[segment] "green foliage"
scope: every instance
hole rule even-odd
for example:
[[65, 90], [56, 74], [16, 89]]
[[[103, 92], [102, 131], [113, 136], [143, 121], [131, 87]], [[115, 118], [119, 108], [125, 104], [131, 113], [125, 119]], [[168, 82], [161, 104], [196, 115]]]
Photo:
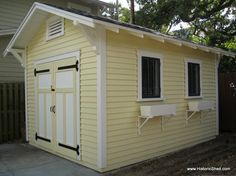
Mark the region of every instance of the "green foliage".
[[[193, 35], [198, 36], [201, 34], [205, 39], [208, 45], [213, 46], [217, 46], [221, 47], [223, 43], [232, 39], [232, 37], [236, 35], [236, 22], [235, 18], [236, 8], [236, 0], [136, 0], [141, 7], [141, 8], [137, 13], [136, 11], [137, 24], [150, 28], [163, 32], [169, 33], [169, 29], [173, 26], [181, 22], [187, 22], [191, 27], [188, 35]], [[162, 28], [167, 26], [170, 28]], [[166, 29], [166, 32], [161, 30]]]
[[[219, 72], [236, 72], [236, 58], [234, 58], [225, 56], [221, 58], [221, 61], [219, 65]], [[234, 52], [236, 52], [236, 38], [231, 39], [233, 40], [227, 41], [225, 44], [224, 42], [224, 47]]]
[[[174, 35], [185, 40], [189, 40], [193, 42], [211, 46], [215, 47], [219, 47], [225, 49], [236, 52], [236, 38], [235, 40], [236, 32], [236, 0], [135, 0], [141, 6], [140, 10], [136, 14], [136, 24], [157, 30], [165, 33]], [[221, 63], [220, 70], [223, 71], [227, 70], [231, 71], [235, 71], [236, 65], [235, 59], [231, 59], [224, 57]], [[180, 23], [180, 22], [184, 22], [188, 23], [190, 27], [187, 29], [181, 29], [177, 31], [170, 32], [171, 27]]]
[[229, 57], [225, 56], [223, 56], [220, 62], [219, 67], [219, 72], [236, 72], [236, 58]]
[[234, 52], [236, 52], [236, 37], [234, 37], [234, 38], [224, 43], [224, 48], [226, 48]]
[[127, 8], [121, 8], [119, 12], [120, 13], [119, 17], [119, 21], [127, 23], [131, 22], [130, 21], [130, 10]]

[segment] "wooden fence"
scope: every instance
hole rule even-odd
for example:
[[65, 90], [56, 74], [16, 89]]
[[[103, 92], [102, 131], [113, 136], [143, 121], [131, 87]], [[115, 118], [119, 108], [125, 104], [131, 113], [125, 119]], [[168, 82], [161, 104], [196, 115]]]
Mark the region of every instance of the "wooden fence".
[[25, 106], [24, 87], [24, 83], [0, 83], [0, 143], [1, 143], [23, 139], [24, 139], [25, 133]]
[[232, 73], [219, 73], [219, 114], [220, 130], [223, 131], [236, 132], [236, 72]]

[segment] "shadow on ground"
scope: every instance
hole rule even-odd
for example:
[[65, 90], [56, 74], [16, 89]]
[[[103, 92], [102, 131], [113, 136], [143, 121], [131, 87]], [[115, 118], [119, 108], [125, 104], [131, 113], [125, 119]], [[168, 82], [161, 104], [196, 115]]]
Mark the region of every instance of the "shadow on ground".
[[57, 156], [51, 154], [36, 148], [27, 144], [2, 144], [0, 147], [0, 176], [100, 176], [100, 174], [92, 170], [72, 162]]
[[236, 134], [222, 134], [215, 139], [175, 153], [169, 155], [164, 157], [150, 160], [130, 166], [113, 171], [104, 175], [108, 176], [170, 176], [204, 176], [227, 175], [231, 176], [236, 175]]

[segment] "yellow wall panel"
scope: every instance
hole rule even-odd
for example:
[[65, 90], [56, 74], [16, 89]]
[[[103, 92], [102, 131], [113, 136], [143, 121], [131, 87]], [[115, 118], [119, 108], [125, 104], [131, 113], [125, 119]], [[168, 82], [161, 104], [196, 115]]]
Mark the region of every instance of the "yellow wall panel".
[[[204, 113], [202, 119], [198, 113], [186, 124], [185, 116], [188, 102], [197, 100], [190, 100], [185, 98], [185, 59], [199, 59], [202, 63], [202, 86], [203, 98], [199, 100], [211, 100], [215, 101], [216, 96], [215, 65], [214, 55], [203, 51], [191, 49], [184, 46], [180, 47], [167, 42], [162, 43], [146, 38], [142, 39], [131, 35], [121, 30], [120, 33], [107, 32], [107, 125], [107, 144], [108, 170], [114, 168], [141, 161], [153, 157], [158, 156], [214, 138], [216, 134], [216, 115], [215, 111]], [[151, 102], [141, 102], [137, 101], [138, 95], [138, 51], [154, 52], [163, 56], [163, 92], [164, 100]], [[137, 118], [140, 114], [140, 105], [155, 105], [157, 104], [177, 104], [177, 109], [176, 116], [164, 118], [162, 125], [160, 119], [156, 118], [149, 120], [145, 126], [141, 129], [142, 133], [138, 136], [137, 125]]]
[[28, 46], [27, 53], [27, 70], [28, 74], [27, 76], [28, 86], [27, 84], [28, 92], [28, 103], [29, 127], [29, 131], [30, 143], [34, 144], [35, 125], [34, 102], [35, 102], [34, 95], [34, 77], [33, 73], [35, 61], [46, 58], [70, 52], [77, 51], [81, 51], [80, 64], [80, 74], [81, 80], [80, 101], [81, 105], [80, 110], [81, 124], [80, 128], [81, 132], [81, 146], [82, 153], [81, 157], [82, 159], [79, 163], [89, 166], [96, 169], [97, 161], [97, 154], [96, 156], [97, 148], [96, 149], [97, 143], [96, 135], [97, 137], [96, 124], [97, 109], [96, 103], [97, 99], [96, 90], [96, 55], [92, 49], [92, 45], [88, 42], [87, 38], [78, 30], [80, 29], [73, 27], [73, 21], [65, 20], [65, 35], [48, 41], [46, 41], [46, 27], [44, 23], [37, 34], [31, 41]]

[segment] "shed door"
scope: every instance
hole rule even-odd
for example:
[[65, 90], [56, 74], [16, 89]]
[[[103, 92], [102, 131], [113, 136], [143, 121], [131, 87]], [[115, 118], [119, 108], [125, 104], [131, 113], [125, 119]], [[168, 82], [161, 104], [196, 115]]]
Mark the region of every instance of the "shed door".
[[79, 155], [79, 146], [77, 142], [77, 132], [79, 124], [77, 121], [77, 112], [79, 108], [76, 108], [78, 103], [77, 102], [77, 87], [76, 83], [78, 70], [78, 63], [75, 58], [71, 58], [65, 60], [54, 62], [55, 78], [55, 84], [53, 88], [55, 89], [55, 99], [56, 133], [56, 150], [61, 153], [76, 159], [77, 155]]
[[74, 57], [52, 62], [44, 64], [37, 65], [35, 73], [36, 73], [37, 93], [37, 128], [36, 137], [38, 144], [62, 154], [74, 159], [77, 159], [79, 155], [79, 136], [77, 135], [80, 127], [79, 120], [79, 108], [80, 107], [76, 108], [78, 104], [77, 88], [78, 86], [76, 81], [78, 73], [78, 63], [77, 58]]
[[51, 111], [53, 103], [52, 101], [53, 97], [53, 95], [51, 91], [51, 86], [53, 83], [53, 68], [51, 64], [44, 64], [37, 66], [37, 67], [34, 71], [34, 75], [36, 76], [37, 94], [36, 93], [37, 104], [36, 102], [37, 107], [36, 112], [37, 116], [36, 123], [36, 127], [37, 127], [35, 136], [36, 140], [40, 140], [41, 141], [41, 145], [46, 146], [49, 144], [52, 145], [52, 115]]

